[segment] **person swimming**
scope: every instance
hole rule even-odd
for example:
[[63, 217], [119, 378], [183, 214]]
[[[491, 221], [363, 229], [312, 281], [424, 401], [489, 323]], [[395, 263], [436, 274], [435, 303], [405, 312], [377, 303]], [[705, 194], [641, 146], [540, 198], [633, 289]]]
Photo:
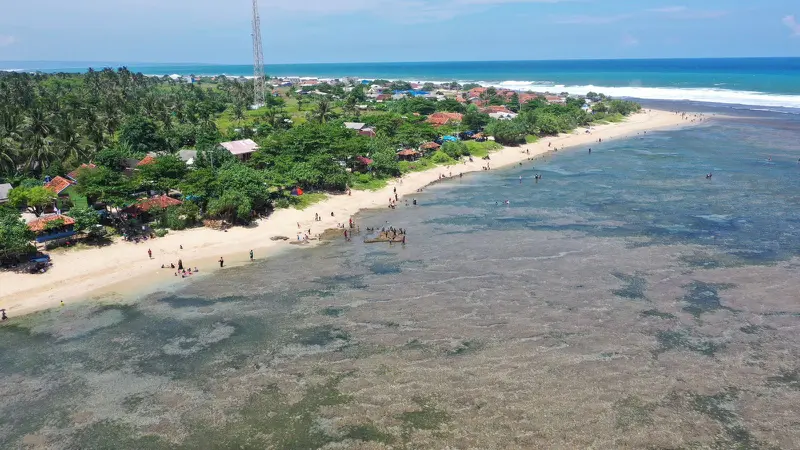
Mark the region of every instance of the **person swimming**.
[[712, 178], [713, 174], [712, 173], [708, 173], [706, 176], [706, 179], [708, 179]]

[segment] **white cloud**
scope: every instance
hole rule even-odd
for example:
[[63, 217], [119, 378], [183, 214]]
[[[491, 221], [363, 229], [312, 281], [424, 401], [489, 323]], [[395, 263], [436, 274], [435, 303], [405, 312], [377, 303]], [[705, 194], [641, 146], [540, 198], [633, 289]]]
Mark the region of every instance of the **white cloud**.
[[14, 36], [8, 35], [0, 35], [0, 47], [6, 47], [11, 45], [17, 42], [17, 40]]
[[799, 24], [794, 15], [787, 15], [782, 19], [782, 23], [786, 26], [791, 30], [793, 36], [797, 37], [800, 36], [800, 22]]

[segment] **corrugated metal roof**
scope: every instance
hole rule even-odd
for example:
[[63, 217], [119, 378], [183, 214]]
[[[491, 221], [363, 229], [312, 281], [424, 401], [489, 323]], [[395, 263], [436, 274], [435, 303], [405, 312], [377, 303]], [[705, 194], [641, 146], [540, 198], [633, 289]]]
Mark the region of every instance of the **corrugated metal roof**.
[[253, 140], [249, 139], [245, 139], [243, 140], [224, 142], [220, 144], [220, 145], [234, 155], [238, 155], [243, 154], [252, 153], [258, 150], [258, 146]]

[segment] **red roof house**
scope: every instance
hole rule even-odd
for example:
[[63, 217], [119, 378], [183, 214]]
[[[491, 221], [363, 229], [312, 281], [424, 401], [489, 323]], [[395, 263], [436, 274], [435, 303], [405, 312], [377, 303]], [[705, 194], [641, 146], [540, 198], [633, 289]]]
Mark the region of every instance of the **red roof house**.
[[477, 87], [470, 89], [468, 92], [468, 97], [479, 97], [479, 96], [487, 91], [487, 88], [483, 87]]
[[44, 185], [44, 187], [52, 191], [57, 194], [60, 194], [68, 188], [74, 184], [70, 181], [60, 176], [56, 176], [49, 182]]
[[420, 149], [427, 150], [436, 150], [440, 148], [441, 147], [439, 143], [433, 142], [426, 142], [420, 146]]
[[512, 111], [508, 110], [505, 106], [501, 106], [491, 105], [492, 106], [488, 106], [481, 109], [481, 112], [489, 114], [494, 113], [512, 113]]
[[87, 164], [81, 164], [78, 168], [67, 174], [67, 176], [69, 179], [77, 181], [77, 177], [78, 177], [81, 170], [86, 169], [93, 169], [97, 167], [97, 166], [91, 163]]
[[427, 122], [437, 127], [440, 126], [455, 122], [461, 122], [463, 119], [463, 115], [459, 113], [437, 112], [427, 117]]
[[147, 155], [146, 157], [137, 163], [137, 167], [152, 164], [156, 161], [156, 158], [150, 155]]
[[177, 206], [182, 204], [181, 200], [174, 199], [165, 195], [161, 195], [142, 200], [133, 205], [126, 208], [123, 211], [128, 213], [135, 214], [147, 212], [154, 208], [161, 209], [165, 209], [171, 206]]
[[58, 220], [62, 220], [64, 225], [64, 226], [68, 226], [76, 224], [75, 223], [74, 219], [68, 216], [63, 215], [59, 214], [52, 214], [54, 215], [45, 216], [41, 217], [30, 222], [27, 225], [30, 230], [37, 233], [40, 232], [45, 231], [48, 223]]

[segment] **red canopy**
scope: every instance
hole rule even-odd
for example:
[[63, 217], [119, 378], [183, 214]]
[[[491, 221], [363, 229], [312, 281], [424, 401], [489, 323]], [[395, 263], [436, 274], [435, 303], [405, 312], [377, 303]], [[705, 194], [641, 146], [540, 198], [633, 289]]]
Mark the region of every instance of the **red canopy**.
[[373, 160], [370, 159], [363, 156], [359, 156], [355, 158], [361, 163], [365, 165], [369, 165], [373, 163]]

